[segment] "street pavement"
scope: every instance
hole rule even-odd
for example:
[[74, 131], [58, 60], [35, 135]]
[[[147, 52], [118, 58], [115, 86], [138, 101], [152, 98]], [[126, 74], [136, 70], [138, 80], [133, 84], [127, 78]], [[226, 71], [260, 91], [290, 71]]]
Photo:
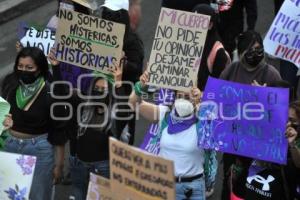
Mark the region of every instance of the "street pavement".
[[[18, 12], [19, 16], [8, 20], [4, 23], [0, 23], [0, 82], [3, 78], [3, 77], [13, 69], [14, 62], [16, 54], [15, 46], [17, 39], [17, 28], [19, 23], [23, 21], [28, 22], [33, 22], [44, 26], [55, 13], [57, 8], [57, 1], [53, 0], [49, 0], [45, 3], [37, 5], [35, 9], [28, 7], [28, 2], [35, 2], [40, 0], [27, 0], [27, 3], [23, 5], [22, 11]], [[145, 45], [145, 62], [149, 57], [151, 48], [160, 9], [160, 0], [142, 0], [142, 10], [143, 18], [138, 31]], [[273, 10], [273, 0], [258, 0], [259, 12], [259, 17], [257, 25], [257, 29], [261, 34], [265, 34], [271, 23], [274, 17]], [[144, 134], [149, 124], [143, 119], [139, 119], [136, 129], [136, 137], [135, 146], [138, 146], [142, 142]], [[56, 187], [55, 200], [65, 200], [69, 199], [70, 186], [60, 185]], [[215, 189], [215, 194], [209, 199], [214, 200], [220, 200], [222, 175], [221, 170], [219, 172]], [[0, 16], [1, 16], [1, 9], [6, 9], [2, 7], [7, 0], [0, 0]], [[68, 164], [66, 160], [66, 172]], [[219, 169], [223, 169], [221, 163]], [[19, 0], [20, 3], [23, 2], [23, 0]]]

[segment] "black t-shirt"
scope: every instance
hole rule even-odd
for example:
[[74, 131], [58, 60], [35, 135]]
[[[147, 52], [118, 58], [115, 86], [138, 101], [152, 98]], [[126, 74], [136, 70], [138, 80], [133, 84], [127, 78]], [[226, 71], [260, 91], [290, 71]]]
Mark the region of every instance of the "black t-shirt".
[[246, 189], [245, 200], [285, 200], [285, 191], [283, 186], [283, 182], [282, 175], [280, 167], [269, 167], [262, 169], [258, 170], [257, 173], [251, 173], [253, 166], [251, 166], [249, 170], [249, 172], [245, 185]]

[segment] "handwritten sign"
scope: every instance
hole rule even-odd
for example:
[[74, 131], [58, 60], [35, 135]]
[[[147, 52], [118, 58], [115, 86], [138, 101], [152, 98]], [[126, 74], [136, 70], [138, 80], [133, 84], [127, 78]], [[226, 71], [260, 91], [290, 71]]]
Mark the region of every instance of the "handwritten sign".
[[32, 183], [33, 176], [36, 163], [36, 157], [3, 152], [0, 152], [0, 158], [1, 162], [0, 169], [0, 200], [21, 199], [29, 199], [29, 195]]
[[123, 43], [123, 39], [125, 31], [125, 25], [120, 24], [84, 14], [69, 10], [61, 9], [59, 13], [59, 21], [56, 36], [57, 51], [56, 55], [58, 60], [84, 68], [92, 70], [100, 71], [104, 73], [109, 73], [109, 69], [113, 67], [113, 62], [119, 62], [121, 58]]
[[90, 179], [89, 183], [87, 196], [87, 200], [113, 200], [113, 194], [111, 190], [110, 181], [110, 180], [100, 176], [98, 176], [92, 173], [90, 173]]
[[[158, 137], [159, 132], [160, 132], [158, 123], [152, 123], [149, 127], [144, 137], [144, 138], [143, 142], [140, 147], [141, 149], [148, 152], [152, 154], [158, 155], [160, 150], [160, 142], [158, 142], [159, 138]], [[157, 106], [158, 105], [172, 105], [175, 99], [175, 93], [173, 90], [167, 89], [160, 89], [159, 93], [155, 93], [154, 96], [154, 100]]]
[[264, 40], [265, 51], [269, 54], [274, 56], [291, 62], [295, 64], [299, 69], [300, 67], [300, 25], [299, 21], [300, 5], [300, 0], [285, 0], [283, 4], [271, 26]]
[[257, 87], [246, 85], [210, 78], [207, 83], [199, 112], [200, 122], [199, 131], [203, 132], [200, 141], [200, 145], [207, 149], [213, 149], [224, 152], [253, 158], [283, 164], [287, 162], [287, 141], [285, 137], [286, 124], [288, 117], [289, 93], [288, 89], [265, 87]]
[[21, 23], [18, 30], [19, 34], [20, 43], [21, 43], [23, 47], [37, 47], [41, 49], [44, 52], [45, 56], [49, 56], [48, 55], [55, 42], [55, 32], [48, 28], [41, 30], [36, 29], [36, 28], [25, 23]]
[[162, 8], [159, 19], [151, 52], [149, 63], [147, 70], [149, 73], [149, 85], [151, 85], [171, 89], [185, 91], [189, 91], [192, 86], [196, 85], [198, 72], [200, 64], [210, 20], [209, 16], [199, 14], [164, 8]]
[[139, 200], [143, 199], [146, 200], [155, 199], [174, 200], [175, 198], [174, 168], [172, 162], [153, 155], [147, 154], [139, 149], [135, 148], [111, 138], [110, 139], [110, 173], [111, 187], [112, 191], [119, 191], [115, 193], [116, 199], [121, 200], [129, 199], [134, 200]]
[[4, 128], [3, 123], [5, 119], [7, 114], [9, 114], [10, 108], [10, 104], [0, 96], [0, 137], [2, 133]]

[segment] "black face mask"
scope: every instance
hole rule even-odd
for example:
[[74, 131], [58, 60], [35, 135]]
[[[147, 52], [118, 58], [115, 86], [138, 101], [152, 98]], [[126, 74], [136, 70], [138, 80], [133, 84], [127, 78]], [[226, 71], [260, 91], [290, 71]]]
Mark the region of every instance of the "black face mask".
[[255, 67], [263, 60], [264, 56], [264, 52], [263, 48], [258, 48], [260, 49], [249, 50], [245, 53], [244, 58], [245, 62], [249, 65]]
[[[103, 91], [95, 90], [93, 90], [92, 93], [93, 99], [94, 97], [93, 102], [98, 103], [102, 103], [106, 105], [110, 104], [109, 103], [109, 97], [107, 93]], [[98, 99], [95, 99], [96, 98]]]
[[38, 72], [32, 72], [28, 71], [18, 70], [17, 73], [19, 81], [20, 81], [25, 84], [31, 84], [35, 82], [39, 76], [37, 73]]

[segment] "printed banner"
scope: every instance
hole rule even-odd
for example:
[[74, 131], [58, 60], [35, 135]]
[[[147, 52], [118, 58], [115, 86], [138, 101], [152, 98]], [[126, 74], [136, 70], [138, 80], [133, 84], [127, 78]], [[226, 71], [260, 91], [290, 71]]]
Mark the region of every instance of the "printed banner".
[[87, 195], [87, 199], [85, 200], [113, 200], [113, 194], [111, 190], [110, 181], [110, 180], [92, 173], [90, 173], [90, 178]]
[[0, 96], [0, 137], [4, 129], [4, 127], [3, 123], [5, 119], [7, 114], [9, 114], [10, 108], [10, 104]]
[[194, 13], [162, 8], [161, 11], [156, 31], [151, 53], [149, 63], [147, 70], [149, 73], [149, 85], [171, 89], [185, 91], [189, 91], [192, 86], [197, 85], [197, 77], [205, 42], [210, 20], [209, 16]]
[[36, 163], [36, 157], [32, 156], [23, 155], [3, 152], [0, 152], [0, 158], [1, 162], [0, 167], [0, 200], [12, 200], [18, 199], [22, 200], [25, 199], [29, 199], [29, 195], [32, 183], [33, 176]]
[[300, 67], [300, 25], [299, 21], [300, 5], [300, 0], [285, 0], [283, 4], [271, 26], [264, 40], [264, 46], [267, 53], [271, 55], [291, 62], [295, 64], [299, 69]]
[[147, 154], [141, 150], [118, 141], [116, 139], [110, 138], [110, 173], [111, 187], [112, 191], [118, 191], [114, 194], [117, 200], [125, 200], [129, 199], [134, 200], [152, 200], [154, 199], [175, 200], [175, 183], [173, 162], [153, 155]]
[[39, 30], [33, 26], [28, 25], [28, 24], [24, 22], [22, 23], [21, 23], [18, 29], [19, 40], [23, 47], [37, 47], [41, 49], [44, 53], [45, 56], [49, 56], [48, 55], [55, 42], [55, 32], [48, 28], [44, 28], [41, 30]]
[[58, 60], [64, 62], [77, 66], [91, 70], [100, 71], [104, 73], [110, 73], [109, 69], [113, 67], [113, 62], [120, 62], [121, 56], [122, 56], [123, 40], [125, 29], [124, 25], [102, 19], [88, 15], [69, 10], [61, 9], [59, 13], [59, 21], [56, 36], [57, 51], [56, 55]]
[[213, 78], [209, 78], [205, 89], [199, 113], [200, 122], [199, 131], [203, 132], [200, 141], [200, 145], [207, 149], [214, 149], [222, 152], [239, 155], [282, 164], [285, 164], [287, 160], [287, 151], [288, 145], [285, 136], [286, 127], [288, 116], [289, 94], [289, 89], [265, 87], [258, 87], [230, 82]]
[[[152, 123], [149, 127], [144, 137], [143, 143], [141, 144], [140, 148], [143, 150], [148, 152], [152, 154], [158, 155], [160, 148], [160, 143], [158, 142], [157, 141], [156, 137], [159, 132], [159, 124], [157, 123]], [[165, 89], [160, 89], [159, 93], [155, 93], [154, 100], [157, 106], [158, 105], [172, 105], [175, 99], [175, 93], [173, 90]]]

